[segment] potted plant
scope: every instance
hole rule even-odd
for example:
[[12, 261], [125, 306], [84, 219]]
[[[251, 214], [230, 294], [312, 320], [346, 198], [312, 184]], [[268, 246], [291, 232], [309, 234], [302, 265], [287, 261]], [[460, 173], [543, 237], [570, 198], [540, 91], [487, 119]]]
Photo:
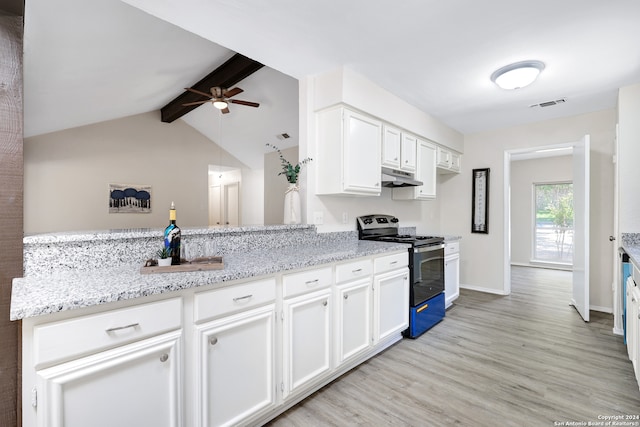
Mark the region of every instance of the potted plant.
[[170, 266], [171, 264], [171, 250], [169, 247], [163, 246], [161, 249], [157, 250], [156, 255], [157, 253], [158, 259], [158, 266]]
[[272, 148], [278, 152], [281, 161], [282, 171], [277, 175], [284, 175], [289, 183], [289, 187], [285, 193], [284, 208], [284, 224], [299, 224], [301, 221], [299, 188], [297, 184], [299, 174], [302, 166], [313, 160], [309, 157], [308, 157], [293, 165], [286, 159], [284, 157], [281, 151], [277, 146], [267, 143], [266, 146]]

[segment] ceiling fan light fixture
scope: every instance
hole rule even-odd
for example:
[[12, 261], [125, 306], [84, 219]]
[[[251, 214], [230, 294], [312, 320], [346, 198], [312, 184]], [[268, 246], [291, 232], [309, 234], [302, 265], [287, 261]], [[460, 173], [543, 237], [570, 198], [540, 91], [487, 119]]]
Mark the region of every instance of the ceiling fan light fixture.
[[228, 107], [228, 103], [222, 99], [216, 99], [215, 101], [214, 99], [213, 105], [218, 109], [222, 110]]
[[525, 87], [533, 83], [537, 78], [541, 71], [545, 69], [545, 65], [542, 61], [532, 60], [530, 61], [523, 61], [507, 65], [495, 71], [491, 76], [491, 80], [502, 89], [509, 90], [517, 89]]

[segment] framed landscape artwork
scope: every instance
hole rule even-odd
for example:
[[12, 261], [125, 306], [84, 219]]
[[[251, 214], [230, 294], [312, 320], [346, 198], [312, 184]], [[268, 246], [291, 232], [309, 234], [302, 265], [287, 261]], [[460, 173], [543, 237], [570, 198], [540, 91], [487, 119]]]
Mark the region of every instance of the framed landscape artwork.
[[151, 203], [151, 185], [114, 184], [109, 184], [109, 213], [151, 213], [152, 204]]

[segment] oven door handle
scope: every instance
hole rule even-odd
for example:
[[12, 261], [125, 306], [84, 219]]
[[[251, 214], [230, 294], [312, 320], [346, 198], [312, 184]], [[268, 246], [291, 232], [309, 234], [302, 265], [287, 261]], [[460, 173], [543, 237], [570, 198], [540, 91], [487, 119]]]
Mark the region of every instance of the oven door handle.
[[414, 248], [414, 253], [421, 253], [440, 250], [444, 249], [445, 245], [443, 244], [439, 244], [437, 245], [418, 247]]

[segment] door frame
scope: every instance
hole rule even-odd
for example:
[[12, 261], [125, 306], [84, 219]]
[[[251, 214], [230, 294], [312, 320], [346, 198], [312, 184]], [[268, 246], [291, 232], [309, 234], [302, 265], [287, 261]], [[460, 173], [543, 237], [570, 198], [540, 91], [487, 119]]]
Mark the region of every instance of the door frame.
[[[510, 195], [511, 177], [511, 167], [512, 157], [519, 155], [527, 155], [528, 158], [533, 158], [552, 157], [554, 151], [573, 149], [577, 142], [566, 143], [554, 144], [515, 149], [509, 149], [504, 151], [503, 168], [504, 172], [503, 187], [503, 227], [503, 236], [504, 240], [503, 245], [504, 250], [503, 269], [503, 294], [507, 295], [511, 294], [511, 199]], [[562, 154], [556, 155], [568, 155], [566, 151]], [[572, 156], [574, 151], [571, 151]]]

